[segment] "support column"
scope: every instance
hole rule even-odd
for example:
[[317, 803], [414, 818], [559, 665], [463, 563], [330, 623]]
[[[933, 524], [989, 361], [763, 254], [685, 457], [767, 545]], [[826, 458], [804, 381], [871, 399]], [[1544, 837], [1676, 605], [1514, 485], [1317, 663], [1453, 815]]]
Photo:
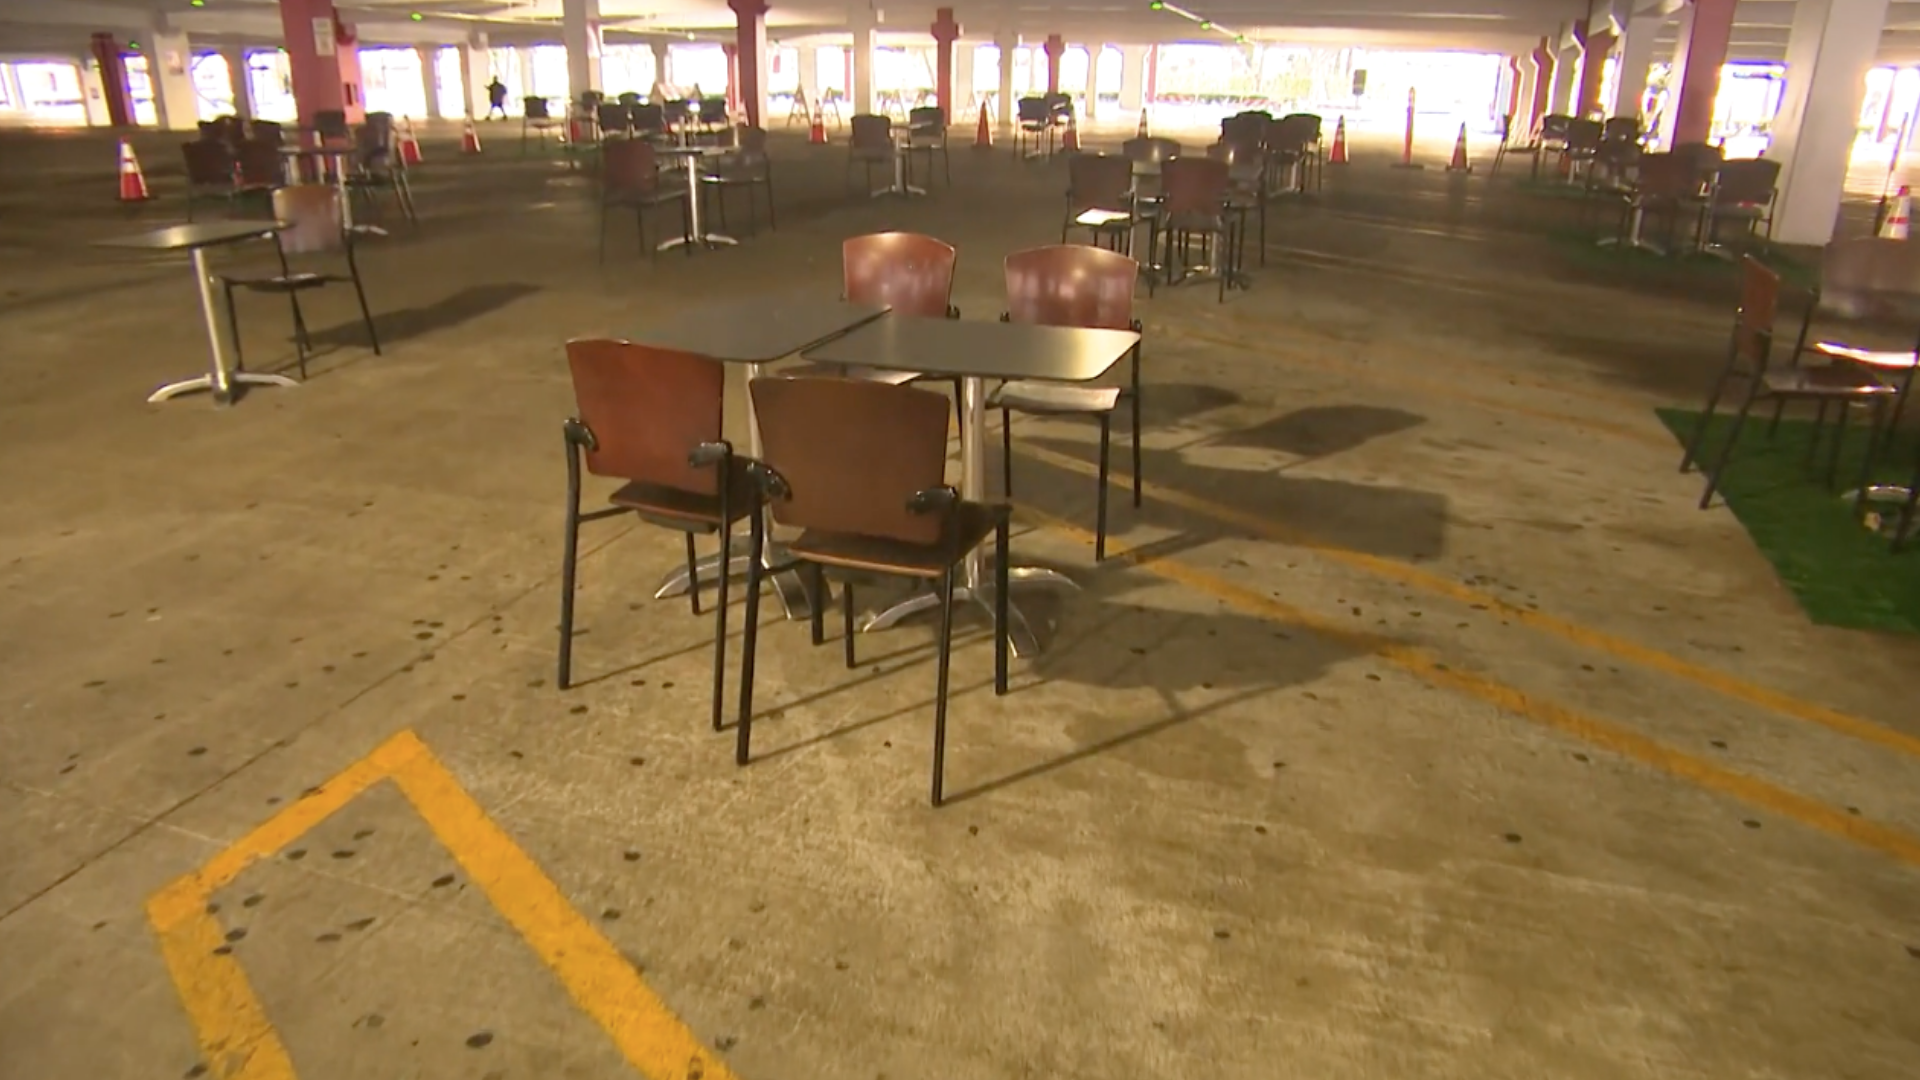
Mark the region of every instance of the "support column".
[[1096, 119], [1098, 112], [1098, 74], [1103, 48], [1101, 44], [1090, 44], [1086, 46], [1088, 53], [1088, 62], [1086, 80], [1084, 113], [1082, 119], [1089, 121]]
[[486, 115], [490, 105], [487, 88], [491, 78], [490, 40], [485, 33], [476, 32], [469, 35], [468, 40], [460, 45], [462, 87], [466, 119], [474, 120]]
[[670, 87], [674, 85], [671, 64], [670, 44], [662, 40], [653, 40], [650, 44], [655, 66], [655, 87]]
[[1047, 35], [1043, 48], [1047, 61], [1047, 70], [1046, 93], [1050, 95], [1059, 93], [1061, 59], [1066, 49], [1066, 45], [1062, 36], [1058, 33]]
[[148, 56], [148, 67], [158, 124], [162, 130], [183, 131], [196, 130], [199, 121], [197, 96], [191, 74], [191, 47], [186, 32], [156, 25], [152, 33], [152, 46]]
[[852, 40], [849, 55], [851, 69], [850, 108], [852, 114], [869, 114], [873, 112], [873, 40], [874, 18], [872, 8], [860, 8], [853, 13], [850, 27]]
[[1552, 72], [1549, 107], [1553, 115], [1570, 115], [1573, 106], [1578, 75], [1579, 50], [1556, 50]]
[[820, 104], [819, 55], [819, 47], [811, 42], [798, 47], [798, 87], [809, 107], [818, 108]]
[[1119, 95], [1119, 108], [1125, 112], [1140, 112], [1144, 103], [1145, 67], [1147, 48], [1138, 46], [1123, 46], [1121, 52], [1121, 75]]
[[727, 0], [736, 18], [735, 54], [732, 59], [732, 80], [730, 84], [730, 96], [735, 102], [735, 108], [744, 108], [747, 124], [763, 127], [768, 108], [768, 62], [765, 20], [769, 7], [767, 0]]
[[514, 52], [518, 76], [520, 94], [522, 98], [535, 96], [535, 82], [532, 61], [531, 47], [515, 45]]
[[1616, 40], [1610, 28], [1589, 29], [1583, 34], [1582, 55], [1575, 116], [1590, 119], [1604, 110], [1601, 98], [1607, 61], [1611, 54]]
[[1018, 34], [1010, 29], [1002, 28], [996, 36], [996, 45], [999, 56], [996, 119], [997, 126], [1003, 134], [1012, 130], [1014, 113], [1013, 90], [1014, 56], [1020, 46]]
[[332, 0], [279, 0], [292, 86], [301, 126], [312, 126], [317, 113], [334, 109], [345, 113], [349, 124], [363, 123], [365, 113], [355, 33], [339, 18]]
[[571, 100], [578, 101], [583, 92], [602, 90], [602, 54], [599, 0], [562, 0], [562, 37], [567, 56], [569, 82], [568, 95]]
[[1692, 4], [1684, 4], [1676, 13], [1676, 39], [1669, 60], [1670, 73], [1665, 98], [1660, 111], [1657, 137], [1659, 147], [1664, 150], [1670, 150], [1674, 144], [1673, 137], [1677, 112], [1679, 77], [1691, 34], [1694, 12]]
[[89, 127], [102, 127], [113, 126], [109, 110], [109, 100], [97, 61], [92, 56], [80, 57], [75, 64], [78, 73], [87, 120]]
[[1521, 104], [1523, 99], [1525, 78], [1523, 72], [1526, 65], [1519, 54], [1510, 54], [1507, 58], [1505, 113], [1508, 125], [1508, 133], [1510, 137], [1521, 120]]
[[[976, 46], [963, 42], [956, 42], [953, 63], [953, 86], [954, 108], [963, 111], [971, 107], [975, 96], [975, 67]], [[965, 121], [973, 118], [962, 114], [958, 119]]]
[[1876, 58], [1889, 0], [1797, 0], [1786, 51], [1787, 83], [1772, 129], [1773, 140], [1769, 154], [1783, 163], [1776, 202], [1773, 238], [1781, 243], [1823, 246], [1832, 240], [1864, 92], [1864, 78]]
[[1609, 116], [1642, 117], [1644, 101], [1655, 40], [1664, 23], [1664, 17], [1650, 13], [1633, 18], [1623, 29], [1620, 46], [1620, 64], [1612, 101], [1607, 103]]
[[948, 123], [952, 123], [956, 104], [954, 94], [954, 45], [963, 30], [955, 19], [953, 9], [948, 6], [936, 9], [936, 18], [929, 30], [935, 42], [935, 74], [937, 101]]
[[[100, 83], [103, 103], [108, 125], [117, 128], [135, 127], [132, 100], [126, 76], [126, 69], [119, 42], [112, 33], [98, 32], [91, 36], [91, 55], [95, 65], [95, 74]], [[88, 66], [83, 62], [81, 66], [84, 74]]]
[[417, 46], [416, 51], [422, 74], [422, 86], [424, 94], [426, 119], [440, 119], [443, 114], [440, 107], [437, 62], [440, 50], [438, 46]]
[[1555, 53], [1549, 48], [1549, 39], [1543, 38], [1532, 54], [1533, 65], [1532, 96], [1529, 108], [1530, 120], [1527, 129], [1529, 135], [1540, 130], [1544, 118], [1549, 111], [1552, 86], [1557, 65]]
[[[1727, 58], [1737, 0], [1695, 0], [1688, 7], [1691, 12], [1691, 25], [1677, 50], [1672, 85], [1676, 86], [1672, 145], [1708, 142], [1722, 68]], [[1857, 118], [1849, 118], [1847, 128], [1851, 132]]]
[[239, 46], [228, 46], [220, 51], [227, 65], [231, 87], [230, 91], [236, 116], [244, 120], [254, 119], [251, 82], [247, 60], [249, 51]]

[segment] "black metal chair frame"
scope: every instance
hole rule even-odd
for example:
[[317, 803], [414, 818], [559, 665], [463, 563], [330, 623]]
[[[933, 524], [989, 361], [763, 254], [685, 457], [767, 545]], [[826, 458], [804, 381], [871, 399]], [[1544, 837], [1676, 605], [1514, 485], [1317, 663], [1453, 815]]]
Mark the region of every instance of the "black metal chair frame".
[[293, 273], [281, 240], [276, 235], [276, 250], [282, 273], [272, 278], [221, 277], [228, 316], [229, 330], [235, 351], [236, 366], [244, 369], [237, 306], [234, 302], [236, 290], [265, 293], [284, 293], [289, 299], [295, 335], [297, 371], [303, 380], [307, 377], [307, 362], [312, 351], [312, 344], [299, 299], [299, 293], [334, 283], [352, 283], [368, 336], [371, 349], [376, 356], [383, 354], [355, 254], [355, 236], [386, 235], [385, 230], [373, 225], [358, 225], [343, 231], [342, 246], [349, 272], [347, 277], [335, 274]]

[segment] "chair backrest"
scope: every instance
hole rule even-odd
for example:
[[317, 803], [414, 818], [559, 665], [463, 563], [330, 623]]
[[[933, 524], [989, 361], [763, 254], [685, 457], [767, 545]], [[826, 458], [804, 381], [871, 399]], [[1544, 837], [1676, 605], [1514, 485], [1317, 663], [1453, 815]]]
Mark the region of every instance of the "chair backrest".
[[579, 419], [591, 431], [596, 447], [585, 451], [585, 463], [591, 473], [708, 495], [718, 493], [718, 471], [690, 463], [690, 456], [699, 445], [722, 440], [724, 364], [704, 356], [616, 340], [584, 339], [567, 342], [566, 348]]
[[1562, 114], [1549, 114], [1542, 118], [1540, 133], [1542, 142], [1559, 142], [1563, 143], [1567, 140], [1570, 128], [1574, 121], [1573, 116]]
[[542, 120], [550, 118], [550, 108], [547, 98], [534, 96], [523, 97], [523, 115], [526, 120]]
[[1264, 146], [1269, 126], [1269, 115], [1262, 113], [1245, 112], [1223, 118], [1220, 122], [1220, 142], [1255, 148]]
[[1703, 187], [1717, 170], [1724, 158], [1724, 152], [1721, 147], [1706, 143], [1683, 143], [1673, 147], [1671, 151], [1678, 159], [1688, 162], [1688, 167], [1696, 177], [1699, 184]]
[[1641, 134], [1640, 118], [1631, 116], [1618, 116], [1605, 120], [1603, 127], [1602, 137], [1604, 142], [1615, 142], [1619, 141], [1632, 142], [1638, 141]]
[[843, 296], [847, 301], [890, 306], [896, 315], [944, 318], [949, 311], [957, 255], [953, 246], [923, 234], [891, 232], [852, 237], [843, 243]]
[[911, 109], [908, 115], [908, 127], [918, 132], [933, 133], [943, 133], [947, 125], [945, 113], [939, 106], [924, 106]]
[[865, 380], [769, 377], [751, 380], [749, 389], [760, 434], [763, 460], [787, 482], [791, 497], [773, 502], [771, 513], [779, 525], [927, 545], [942, 539], [944, 515], [911, 513], [907, 505], [915, 494], [944, 485], [951, 406], [947, 396], [920, 389]]
[[1697, 190], [1697, 181], [1690, 161], [1671, 153], [1642, 154], [1637, 165], [1636, 190], [1643, 195], [1664, 198], [1678, 198], [1692, 194]]
[[664, 133], [667, 129], [667, 115], [665, 105], [660, 102], [632, 106], [630, 112], [635, 128], [642, 133], [655, 134]]
[[1920, 329], [1920, 246], [1906, 240], [1866, 237], [1832, 242], [1822, 253], [1819, 305], [1823, 311], [1845, 318], [1863, 320], [1904, 320], [1909, 334]]
[[642, 100], [642, 95], [637, 92], [629, 91], [621, 93], [618, 97], [619, 104], [630, 107], [635, 106], [640, 104]]
[[1132, 258], [1110, 250], [1083, 245], [1051, 245], [1013, 253], [1005, 259], [1007, 313], [1012, 321], [1043, 325], [1128, 330], [1133, 328], [1133, 304], [1140, 265]]
[[276, 185], [282, 177], [282, 157], [278, 140], [256, 137], [240, 144], [237, 156], [241, 182], [251, 186]]
[[202, 139], [181, 144], [189, 184], [196, 186], [230, 184], [233, 178], [234, 156], [232, 149], [224, 142], [216, 139]]
[[322, 110], [314, 113], [313, 128], [325, 139], [347, 139], [351, 134], [344, 110]]
[[1574, 151], [1593, 151], [1601, 144], [1604, 129], [1601, 122], [1588, 119], [1573, 119], [1568, 126], [1565, 138], [1568, 149]]
[[698, 105], [698, 118], [700, 123], [710, 125], [724, 123], [728, 120], [726, 99], [716, 97], [709, 97], [701, 100]]
[[337, 191], [331, 184], [287, 185], [273, 191], [272, 200], [274, 218], [289, 225], [279, 235], [280, 250], [288, 254], [312, 254], [339, 250], [344, 246], [343, 219]]
[[284, 145], [284, 133], [282, 125], [276, 122], [261, 120], [253, 120], [251, 124], [251, 138], [257, 141], [267, 141], [276, 146]]
[[1720, 206], [1767, 206], [1773, 201], [1782, 166], [1779, 161], [1760, 158], [1724, 162], [1719, 168], [1714, 191], [1714, 203]]
[[1123, 144], [1122, 151], [1123, 156], [1130, 161], [1155, 164], [1163, 164], [1179, 156], [1182, 150], [1181, 144], [1171, 139], [1158, 137], [1129, 139]]
[[892, 144], [892, 121], [888, 116], [873, 114], [855, 114], [850, 121], [850, 145], [860, 149], [890, 148]]
[[608, 140], [603, 149], [601, 177], [604, 191], [608, 193], [653, 194], [658, 188], [658, 162], [654, 147], [644, 140], [636, 139]]
[[1777, 309], [1780, 279], [1776, 273], [1750, 255], [1743, 259], [1743, 276], [1740, 305], [1736, 312], [1733, 334], [1732, 349], [1737, 360], [1743, 360], [1755, 371], [1763, 371], [1769, 358]]
[[1229, 168], [1225, 162], [1203, 157], [1181, 157], [1168, 162], [1163, 166], [1162, 187], [1165, 196], [1164, 211], [1170, 216], [1197, 215], [1212, 217], [1219, 214], [1230, 183]]
[[1103, 154], [1080, 154], [1069, 158], [1069, 200], [1074, 212], [1090, 209], [1121, 210], [1126, 207], [1132, 183], [1132, 162], [1125, 157], [1115, 157]]
[[602, 102], [596, 108], [596, 119], [602, 133], [625, 133], [629, 128], [632, 118], [627, 104]]
[[1322, 117], [1317, 114], [1305, 113], [1292, 113], [1280, 119], [1289, 125], [1288, 131], [1297, 130], [1304, 136], [1304, 144], [1317, 143], [1321, 138], [1323, 123]]
[[1299, 153], [1318, 139], [1320, 118], [1304, 114], [1293, 114], [1272, 121], [1268, 126], [1265, 144], [1270, 150], [1283, 153]]
[[1044, 123], [1050, 119], [1048, 100], [1038, 96], [1022, 97], [1016, 101], [1017, 121], [1023, 123]]

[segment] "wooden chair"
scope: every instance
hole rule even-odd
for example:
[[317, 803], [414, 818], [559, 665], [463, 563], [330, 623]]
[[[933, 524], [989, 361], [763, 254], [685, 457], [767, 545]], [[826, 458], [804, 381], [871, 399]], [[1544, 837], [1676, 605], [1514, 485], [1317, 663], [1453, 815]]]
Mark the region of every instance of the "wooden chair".
[[[991, 535], [996, 547], [994, 642], [996, 695], [1007, 692], [1007, 575], [1010, 514], [1007, 506], [965, 502], [945, 481], [948, 439], [948, 404], [942, 396], [914, 388], [854, 380], [760, 378], [749, 385], [761, 437], [762, 459], [748, 466], [776, 524], [804, 531], [786, 547], [790, 557], [808, 569], [815, 597], [825, 597], [825, 572], [909, 578], [934, 585], [940, 599], [931, 789], [931, 804], [942, 805], [954, 585], [959, 564]], [[765, 528], [761, 515], [753, 515], [736, 747], [737, 765], [751, 760], [752, 701]], [[843, 654], [849, 670], [855, 666], [853, 581], [842, 583]], [[812, 641], [824, 642], [824, 603], [813, 604]]]
[[[300, 294], [336, 283], [352, 284], [374, 354], [383, 354], [355, 255], [356, 240], [367, 235], [386, 235], [378, 226], [362, 225], [346, 231], [337, 190], [327, 185], [299, 185], [279, 188], [272, 193], [273, 217], [290, 226], [275, 236], [281, 273], [265, 277], [221, 277], [237, 361], [241, 362], [238, 311], [234, 301], [236, 291], [286, 295], [289, 300], [293, 321], [298, 371], [304, 380], [312, 345], [299, 298]], [[343, 254], [348, 274], [294, 270], [288, 256], [298, 257]]]
[[943, 178], [947, 186], [951, 186], [950, 156], [948, 152], [948, 125], [945, 112], [937, 106], [912, 108], [908, 115], [908, 139], [909, 171], [913, 155], [921, 155], [925, 160], [930, 181], [933, 157], [936, 152], [940, 155], [943, 167]]
[[1061, 224], [1061, 243], [1066, 244], [1070, 230], [1086, 229], [1097, 247], [1103, 239], [1109, 240], [1114, 251], [1130, 250], [1133, 230], [1138, 219], [1133, 192], [1132, 162], [1126, 158], [1097, 154], [1077, 154], [1068, 159], [1069, 186], [1066, 195], [1067, 206]]
[[857, 114], [852, 117], [846, 171], [849, 182], [855, 165], [862, 166], [864, 183], [863, 195], [872, 194], [872, 169], [877, 166], [891, 171], [895, 152], [892, 133], [892, 120], [887, 116], [875, 114]]
[[181, 144], [187, 178], [186, 217], [189, 222], [194, 221], [195, 206], [202, 201], [220, 200], [227, 203], [230, 211], [236, 193], [234, 152], [226, 142], [218, 138], [204, 138]]
[[1226, 207], [1230, 184], [1228, 163], [1210, 158], [1182, 157], [1166, 163], [1163, 170], [1164, 201], [1159, 213], [1159, 232], [1165, 239], [1164, 264], [1172, 284], [1176, 253], [1184, 260], [1195, 236], [1203, 239], [1205, 257], [1212, 263], [1219, 280], [1219, 299], [1222, 303], [1237, 274], [1237, 247]]
[[[1126, 255], [1087, 246], [1061, 245], [1013, 253], [1005, 261], [1007, 308], [1002, 320], [1041, 325], [1141, 331], [1142, 325], [1132, 311], [1139, 264]], [[1025, 379], [1003, 384], [987, 404], [1000, 408], [1003, 434], [1003, 479], [1006, 498], [1013, 498], [1012, 412], [1041, 416], [1092, 416], [1100, 427], [1095, 558], [1103, 561], [1106, 547], [1111, 420], [1123, 396], [1131, 402], [1133, 503], [1137, 509], [1142, 503], [1141, 394], [1141, 348], [1137, 343], [1131, 352], [1129, 388], [1089, 387]]]
[[1015, 154], [1022, 159], [1031, 159], [1051, 155], [1055, 129], [1047, 98], [1029, 95], [1016, 101], [1016, 133]]
[[719, 158], [701, 177], [702, 187], [713, 191], [722, 229], [726, 228], [726, 191], [743, 188], [747, 196], [750, 232], [757, 233], [757, 209], [756, 190], [763, 191], [767, 207], [770, 231], [776, 228], [770, 158], [766, 152], [767, 132], [758, 126], [740, 125], [739, 130], [739, 148]]
[[560, 121], [551, 115], [550, 104], [547, 98], [539, 96], [525, 96], [523, 100], [522, 135], [521, 148], [523, 156], [526, 154], [529, 134], [537, 135], [544, 150], [549, 133], [560, 131]]
[[1719, 226], [1729, 220], [1741, 224], [1750, 237], [1764, 225], [1764, 236], [1770, 241], [1778, 181], [1782, 167], [1780, 162], [1763, 158], [1728, 161], [1719, 165], [1710, 189], [1700, 201], [1696, 240], [1699, 246], [1708, 247], [1715, 243]]
[[651, 259], [657, 258], [657, 248], [648, 244], [646, 217], [649, 210], [676, 205], [680, 208], [687, 253], [692, 253], [689, 193], [679, 188], [662, 187], [653, 145], [642, 139], [611, 140], [604, 148], [601, 177], [600, 259], [604, 264], [607, 227], [612, 210], [617, 207], [635, 211], [639, 246]]
[[[1715, 411], [1730, 382], [1739, 379], [1745, 386], [1730, 430], [1707, 472], [1707, 483], [1699, 504], [1703, 510], [1709, 506], [1752, 409], [1759, 400], [1770, 398], [1776, 402], [1776, 420], [1787, 401], [1817, 402], [1820, 414], [1808, 452], [1810, 462], [1818, 448], [1820, 430], [1829, 404], [1839, 404], [1840, 414], [1829, 457], [1827, 482], [1833, 483], [1844, 438], [1848, 412], [1854, 404], [1867, 404], [1873, 408], [1873, 432], [1878, 433], [1885, 405], [1894, 397], [1894, 390], [1872, 374], [1847, 363], [1812, 368], [1789, 365], [1776, 369], [1771, 364], [1780, 277], [1749, 255], [1744, 262], [1741, 302], [1735, 316], [1727, 362], [1711, 391], [1683, 455], [1681, 472], [1688, 472], [1704, 451], [1703, 442]], [[1861, 499], [1875, 460], [1871, 438], [1862, 473]]]
[[1208, 158], [1226, 163], [1228, 170], [1227, 210], [1238, 219], [1240, 232], [1244, 237], [1245, 219], [1248, 214], [1255, 214], [1258, 220], [1260, 247], [1259, 264], [1265, 265], [1267, 207], [1265, 169], [1265, 156], [1259, 148], [1228, 142], [1220, 142], [1207, 147]]
[[[843, 242], [843, 300], [888, 307], [893, 316], [958, 319], [961, 312], [950, 303], [957, 255], [953, 246], [931, 237], [913, 233], [893, 232], [854, 237]], [[897, 385], [926, 378], [918, 372], [871, 369], [852, 369], [809, 362], [786, 370], [785, 374], [801, 376], [827, 374]], [[955, 386], [955, 402], [958, 409], [958, 380], [939, 377]]]
[[[631, 512], [648, 522], [684, 534], [691, 609], [701, 615], [695, 536], [716, 533], [719, 540], [712, 719], [715, 731], [723, 727], [729, 576], [733, 527], [740, 519], [758, 514], [757, 489], [723, 435], [724, 364], [702, 356], [613, 340], [574, 340], [566, 345], [578, 413], [564, 424], [568, 484], [556, 685], [563, 690], [570, 686], [578, 539], [581, 523]], [[605, 509], [581, 514], [582, 468], [587, 472], [621, 481]]]
[[[1858, 238], [1833, 242], [1822, 252], [1820, 284], [1813, 292], [1797, 337], [1792, 363], [1801, 364], [1809, 348], [1834, 360], [1867, 368], [1895, 389], [1885, 430], [1888, 437], [1899, 427], [1920, 361], [1920, 247], [1908, 241], [1877, 238]], [[1845, 342], [1809, 342], [1816, 322], [1848, 335]]]

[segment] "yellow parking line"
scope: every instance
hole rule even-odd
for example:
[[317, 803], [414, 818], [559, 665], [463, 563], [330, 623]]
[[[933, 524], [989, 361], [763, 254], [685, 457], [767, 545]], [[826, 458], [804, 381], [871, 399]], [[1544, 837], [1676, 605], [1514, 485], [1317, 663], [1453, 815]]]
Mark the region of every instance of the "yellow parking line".
[[220, 925], [208, 909], [211, 896], [255, 862], [270, 857], [383, 779], [393, 779], [443, 844], [579, 1004], [608, 1033], [630, 1064], [649, 1080], [737, 1079], [667, 1008], [612, 945], [579, 914], [538, 867], [487, 815], [413, 731], [403, 731], [191, 872], [160, 889], [147, 902], [147, 913], [177, 992], [191, 1020], [209, 1073], [216, 1080], [297, 1080], [291, 1058], [234, 954], [215, 952], [224, 946]]
[[[1841, 809], [1684, 752], [1620, 725], [1561, 706], [1489, 678], [1449, 668], [1426, 650], [1360, 631], [1330, 618], [1318, 616], [1172, 560], [1135, 551], [1109, 537], [1109, 562], [1128, 561], [1145, 571], [1262, 618], [1291, 625], [1389, 662], [1432, 686], [1471, 696], [1507, 712], [1685, 781], [1920, 867], [1920, 837], [1846, 813]], [[1090, 532], [1022, 504], [1019, 513], [1088, 545], [1093, 541]]]
[[[1306, 549], [1352, 569], [1467, 604], [1478, 604], [1519, 625], [1704, 688], [1722, 696], [1796, 720], [1812, 723], [1883, 748], [1920, 758], [1920, 738], [1785, 693], [1564, 618], [1509, 603], [1500, 598], [1408, 564], [1344, 548], [1254, 514], [1195, 496], [1150, 480], [1143, 483], [1143, 492], [1154, 500], [1282, 544]], [[1074, 457], [1027, 443], [1017, 444], [1015, 452], [1082, 475], [1097, 476], [1097, 468]], [[1109, 478], [1112, 485], [1131, 488], [1131, 475], [1115, 469]]]

